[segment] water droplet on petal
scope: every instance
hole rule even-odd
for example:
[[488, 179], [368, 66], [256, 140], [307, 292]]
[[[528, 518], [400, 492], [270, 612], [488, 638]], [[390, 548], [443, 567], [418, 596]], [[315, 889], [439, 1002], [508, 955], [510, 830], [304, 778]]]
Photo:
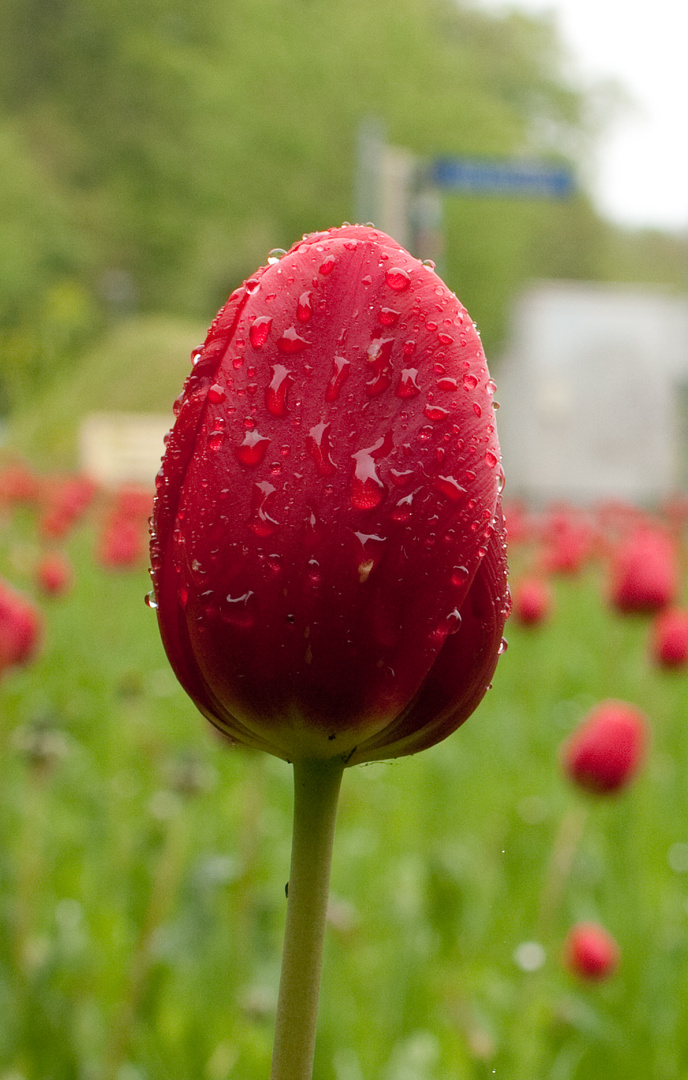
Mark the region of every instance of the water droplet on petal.
[[208, 391], [208, 401], [213, 404], [218, 404], [225, 400], [226, 396], [225, 388], [216, 383], [211, 385]]
[[333, 362], [333, 372], [325, 392], [325, 400], [329, 402], [336, 400], [338, 397], [342, 386], [350, 372], [350, 361], [342, 356], [335, 356]]
[[218, 430], [213, 430], [208, 436], [208, 445], [210, 450], [215, 451], [219, 450], [223, 444], [225, 437], [224, 431]]
[[496, 391], [497, 387], [495, 382], [491, 379], [489, 379], [486, 384], [485, 389], [489, 396], [493, 396]]
[[446, 346], [453, 344], [453, 338], [449, 335], [442, 332], [438, 334], [438, 341], [442, 344]]
[[400, 317], [400, 312], [391, 308], [383, 307], [378, 313], [378, 320], [380, 324], [387, 327], [396, 325]]
[[320, 274], [324, 275], [328, 275], [333, 269], [336, 261], [334, 255], [328, 255], [319, 268]]
[[437, 385], [438, 389], [445, 391], [456, 391], [458, 388], [458, 383], [456, 379], [444, 376], [438, 380]]
[[473, 405], [473, 410], [475, 415], [479, 418], [480, 418], [482, 414], [482, 410], [480, 405], [476, 402], [474, 402]]
[[394, 446], [391, 431], [377, 441], [373, 446], [361, 450], [351, 455], [355, 462], [355, 470], [352, 480], [351, 493], [352, 505], [359, 509], [371, 509], [379, 505], [386, 493], [386, 488], [377, 473], [376, 462], [390, 453]]
[[279, 524], [269, 513], [270, 505], [276, 489], [271, 483], [266, 481], [254, 484], [252, 495], [252, 503], [251, 507], [253, 516], [249, 523], [249, 527], [259, 536], [264, 538], [273, 534]]
[[454, 477], [437, 475], [434, 479], [433, 485], [435, 489], [453, 501], [459, 501], [466, 492], [464, 488], [460, 485]]
[[251, 345], [255, 348], [259, 348], [263, 346], [267, 340], [272, 323], [272, 318], [268, 316], [259, 316], [254, 320], [249, 329], [249, 340]]
[[309, 321], [313, 312], [310, 291], [305, 291], [299, 297], [297, 305], [297, 320], [304, 323]]
[[159, 605], [155, 597], [154, 591], [151, 591], [145, 595], [144, 600], [145, 604], [152, 610], [157, 610]]
[[402, 352], [405, 357], [410, 357], [414, 352], [416, 348], [416, 341], [412, 339], [409, 339], [403, 343], [402, 348]]
[[330, 424], [322, 422], [310, 429], [309, 433], [306, 439], [306, 448], [315, 462], [319, 476], [332, 476], [336, 471], [336, 466], [331, 456]]
[[469, 571], [466, 567], [461, 565], [462, 566], [454, 566], [451, 575], [451, 583], [455, 586], [460, 587], [464, 586], [469, 577]]
[[409, 484], [414, 474], [415, 470], [397, 470], [392, 468], [390, 471], [390, 477], [392, 482], [396, 487], [403, 488]]
[[251, 628], [256, 623], [256, 608], [255, 596], [253, 590], [248, 590], [244, 594], [236, 596], [227, 595], [222, 603], [220, 612], [222, 620], [230, 625], [245, 629]]
[[496, 455], [491, 451], [487, 451], [485, 455], [485, 459], [488, 467], [492, 468], [496, 467], [498, 463], [498, 459]]
[[436, 422], [445, 419], [449, 414], [448, 410], [438, 406], [432, 405], [427, 405], [424, 409], [424, 414], [431, 420]]
[[267, 261], [269, 265], [273, 265], [281, 260], [281, 259], [286, 253], [285, 249], [275, 248], [269, 252], [267, 257]]
[[466, 373], [463, 378], [464, 387], [468, 390], [474, 389], [477, 387], [478, 381], [477, 377], [471, 373]]
[[397, 267], [391, 267], [385, 273], [385, 280], [389, 288], [396, 292], [402, 292], [407, 290], [410, 285], [410, 275], [405, 269]]
[[282, 353], [291, 355], [299, 353], [309, 346], [310, 342], [302, 338], [298, 333], [295, 327], [289, 327], [277, 341], [277, 347]]
[[390, 386], [392, 378], [392, 370], [390, 360], [391, 354], [394, 344], [394, 338], [384, 338], [373, 341], [368, 351], [366, 362], [371, 369], [371, 378], [365, 383], [365, 389], [369, 396], [377, 396]]
[[438, 328], [438, 324], [433, 321], [427, 321], [425, 325], [427, 330], [434, 333]]
[[246, 432], [243, 442], [240, 446], [235, 447], [235, 453], [240, 463], [249, 466], [254, 466], [262, 462], [265, 456], [270, 439], [259, 434], [258, 430], [251, 430]]
[[506, 639], [502, 637], [498, 650], [498, 655], [503, 655], [507, 651], [508, 647], [508, 643]]
[[293, 376], [287, 368], [280, 364], [271, 365], [272, 376], [271, 381], [266, 389], [265, 396], [266, 407], [271, 414], [278, 417], [283, 417], [288, 414], [287, 399], [287, 393], [293, 382]]
[[408, 398], [416, 396], [420, 393], [420, 388], [417, 382], [418, 370], [414, 368], [405, 368], [401, 370], [398, 384], [395, 391], [397, 396], [403, 398]]

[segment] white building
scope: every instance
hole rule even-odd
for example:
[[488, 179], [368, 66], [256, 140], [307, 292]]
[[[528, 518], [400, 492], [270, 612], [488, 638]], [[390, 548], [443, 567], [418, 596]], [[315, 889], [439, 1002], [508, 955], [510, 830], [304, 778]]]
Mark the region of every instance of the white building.
[[508, 495], [525, 497], [532, 502], [566, 499], [581, 503], [612, 497], [648, 504], [688, 487], [688, 300], [668, 289], [653, 286], [564, 282], [546, 282], [533, 285], [521, 298], [514, 311], [508, 349], [497, 371], [499, 411], [498, 420]]

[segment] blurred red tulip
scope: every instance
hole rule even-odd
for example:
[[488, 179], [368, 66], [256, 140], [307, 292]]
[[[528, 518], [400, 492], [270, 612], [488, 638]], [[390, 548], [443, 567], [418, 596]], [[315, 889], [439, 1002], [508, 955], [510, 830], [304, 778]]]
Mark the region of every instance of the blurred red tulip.
[[513, 590], [512, 618], [521, 625], [532, 626], [537, 625], [545, 621], [551, 615], [553, 600], [552, 591], [548, 582], [540, 577], [524, 578], [516, 584]]
[[113, 512], [116, 516], [148, 521], [152, 511], [154, 493], [152, 488], [142, 485], [126, 484], [113, 493], [112, 502]]
[[66, 477], [54, 477], [44, 484], [44, 509], [40, 524], [41, 535], [47, 539], [58, 539], [68, 534], [89, 507], [97, 491], [97, 484], [86, 476], [75, 475]]
[[624, 787], [633, 779], [644, 759], [649, 735], [648, 721], [642, 711], [633, 706], [620, 701], [609, 700], [601, 703], [594, 708], [580, 726], [565, 743], [562, 749], [562, 761], [564, 769], [572, 781], [591, 792], [602, 794], [614, 792]]
[[66, 554], [60, 551], [53, 551], [45, 554], [39, 562], [36, 569], [36, 576], [38, 585], [42, 592], [48, 595], [62, 595], [71, 588], [73, 581], [73, 567]]
[[617, 944], [611, 935], [599, 924], [584, 922], [573, 926], [567, 936], [564, 948], [564, 963], [571, 972], [586, 980], [602, 980], [612, 975], [618, 967], [620, 953]]
[[351, 763], [411, 753], [442, 740], [463, 722], [482, 700], [495, 668], [508, 606], [499, 460], [491, 384], [478, 334], [465, 310], [440, 279], [387, 236], [367, 227], [345, 227], [307, 236], [278, 261], [272, 261], [233, 294], [214, 322], [175, 408], [177, 417], [158, 478], [151, 547], [155, 600], [163, 642], [178, 678], [205, 716], [232, 738], [289, 760], [340, 757]]
[[688, 663], [688, 609], [671, 608], [659, 613], [653, 622], [650, 640], [650, 649], [652, 657], [660, 666], [669, 667], [681, 667]]
[[679, 576], [675, 541], [660, 529], [646, 526], [636, 530], [618, 547], [612, 558], [610, 592], [610, 602], [621, 613], [650, 613], [660, 610], [673, 602], [677, 592]]
[[34, 659], [39, 649], [43, 626], [42, 616], [38, 608], [25, 596], [0, 578], [0, 673], [11, 667], [27, 664]]
[[140, 522], [118, 515], [108, 518], [103, 524], [96, 546], [96, 561], [106, 569], [121, 570], [130, 569], [142, 563], [146, 552], [146, 534]]
[[29, 504], [36, 502], [41, 492], [41, 484], [39, 479], [33, 471], [28, 466], [21, 462], [11, 462], [0, 471], [0, 505], [5, 504], [12, 506], [20, 503]]

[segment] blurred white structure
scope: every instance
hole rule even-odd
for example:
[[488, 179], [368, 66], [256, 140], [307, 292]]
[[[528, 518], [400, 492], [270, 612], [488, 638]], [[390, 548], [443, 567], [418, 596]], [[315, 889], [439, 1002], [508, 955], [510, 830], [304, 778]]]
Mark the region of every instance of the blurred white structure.
[[164, 449], [164, 437], [171, 427], [172, 417], [163, 415], [110, 412], [88, 414], [82, 423], [79, 434], [80, 467], [83, 473], [104, 486], [130, 483], [148, 484], [152, 489]]
[[533, 285], [516, 304], [507, 352], [498, 370], [499, 428], [508, 493], [539, 502], [562, 498], [582, 503], [610, 497], [648, 504], [688, 487], [688, 300], [662, 287], [568, 282], [546, 282]]

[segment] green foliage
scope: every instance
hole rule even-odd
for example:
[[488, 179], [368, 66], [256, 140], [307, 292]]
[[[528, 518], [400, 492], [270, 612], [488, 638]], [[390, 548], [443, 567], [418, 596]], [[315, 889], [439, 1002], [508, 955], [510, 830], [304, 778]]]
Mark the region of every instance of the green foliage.
[[[553, 24], [546, 17], [486, 13], [449, 0], [354, 0], [342, 5], [323, 0], [194, 0], [55, 0], [7, 0], [0, 9], [0, 150], [6, 163], [0, 181], [0, 195], [8, 211], [0, 227], [4, 261], [0, 274], [0, 344], [3, 349], [4, 407], [19, 405], [50, 372], [68, 366], [116, 309], [172, 312], [178, 317], [208, 320], [236, 284], [262, 262], [268, 249], [291, 244], [301, 233], [352, 219], [356, 136], [361, 121], [372, 114], [384, 120], [390, 141], [423, 156], [445, 153], [529, 153], [580, 160], [590, 142], [591, 99], [570, 87]], [[609, 249], [611, 235], [582, 196], [566, 207], [447, 198], [446, 273], [480, 325], [489, 349], [503, 334], [506, 305], [518, 283], [531, 276], [594, 277], [645, 271], [632, 240]], [[53, 312], [52, 294], [67, 289], [79, 297], [79, 313]], [[682, 273], [655, 260], [658, 275]]]
[[[682, 1080], [688, 1046], [681, 1004], [688, 994], [685, 675], [654, 670], [646, 657], [647, 621], [614, 616], [604, 604], [601, 568], [593, 565], [581, 578], [558, 581], [552, 623], [529, 631], [512, 624], [492, 690], [464, 730], [418, 757], [346, 771], [336, 842], [316, 1067], [317, 1080], [423, 1080], [551, 1077], [555, 1080]], [[141, 601], [148, 587], [146, 569], [107, 573], [93, 563], [93, 541], [103, 507], [98, 505], [66, 543], [77, 572], [73, 593], [42, 602], [47, 622], [43, 655], [32, 667], [5, 674], [0, 688], [2, 801], [0, 805], [0, 1075], [36, 1080], [82, 1077], [261, 1080], [268, 1072], [289, 860], [291, 775], [284, 762], [225, 746], [213, 735], [177, 685], [163, 655], [153, 615]], [[654, 729], [650, 761], [631, 788], [617, 797], [588, 798], [568, 785], [558, 767], [557, 748], [591, 705], [609, 695], [632, 701], [647, 711]], [[619, 974], [602, 985], [581, 984], [563, 970], [559, 948], [573, 920], [601, 920], [621, 945]], [[29, 510], [7, 517], [0, 538], [0, 572], [33, 593], [33, 567], [40, 548]], [[581, 842], [557, 904], [543, 910], [542, 899], [562, 825], [573, 815], [586, 816]], [[543, 946], [544, 965], [529, 972], [514, 959], [527, 941]]]

